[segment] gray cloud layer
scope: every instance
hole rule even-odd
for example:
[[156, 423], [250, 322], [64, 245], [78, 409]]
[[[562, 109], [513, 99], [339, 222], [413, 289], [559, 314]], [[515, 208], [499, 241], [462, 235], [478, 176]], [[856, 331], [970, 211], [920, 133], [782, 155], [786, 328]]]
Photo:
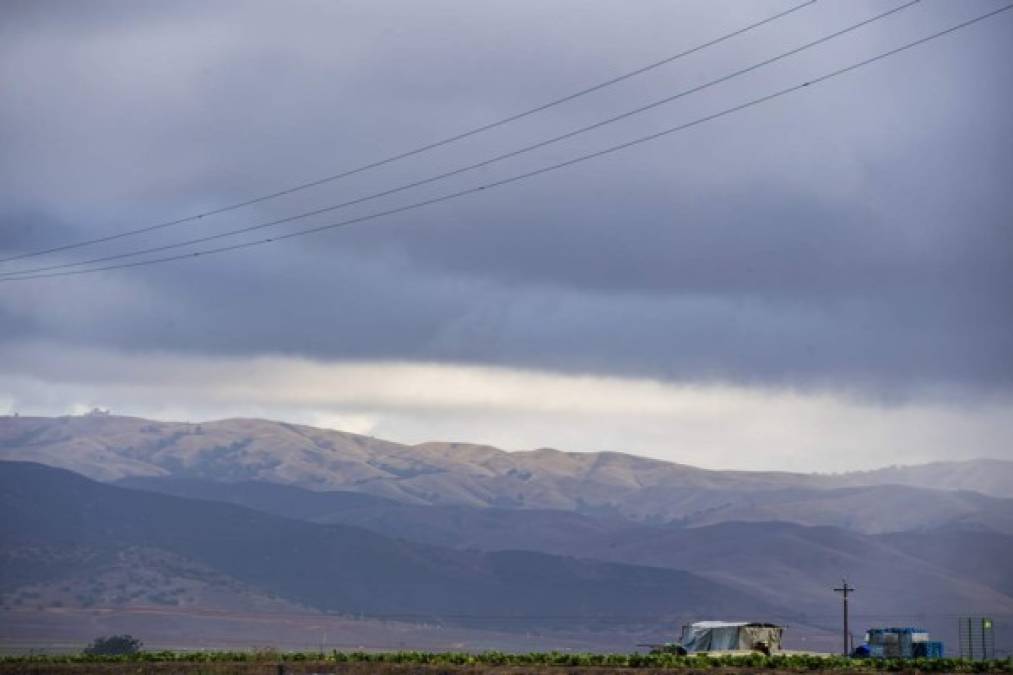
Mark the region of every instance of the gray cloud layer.
[[[866, 70], [656, 143], [526, 182], [420, 211], [236, 255], [81, 277], [0, 285], [0, 339], [212, 354], [287, 354], [329, 359], [387, 358], [481, 363], [657, 377], [856, 389], [877, 395], [941, 386], [1008, 391], [1013, 387], [1013, 319], [1007, 307], [1013, 282], [1013, 128], [1009, 82], [1013, 81], [1013, 16], [1004, 16]], [[0, 135], [0, 249], [7, 255], [177, 217], [340, 170], [507, 115], [694, 44], [790, 5], [782, 2], [419, 3], [6, 3], [0, 9]], [[648, 75], [481, 137], [334, 185], [150, 236], [4, 266], [20, 269], [222, 230], [338, 202], [483, 158], [662, 97], [777, 53], [892, 6], [877, 2], [822, 2], [771, 26]], [[825, 72], [999, 5], [984, 2], [927, 2], [798, 58], [609, 128], [437, 185], [280, 229], [324, 223], [487, 182], [692, 119]]]

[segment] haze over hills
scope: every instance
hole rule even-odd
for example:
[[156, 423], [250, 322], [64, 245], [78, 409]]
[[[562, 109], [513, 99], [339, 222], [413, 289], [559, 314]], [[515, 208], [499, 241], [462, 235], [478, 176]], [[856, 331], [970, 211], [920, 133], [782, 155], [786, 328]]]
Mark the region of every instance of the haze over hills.
[[910, 466], [892, 466], [870, 471], [861, 471], [837, 475], [830, 481], [839, 485], [895, 485], [950, 490], [970, 490], [998, 497], [1013, 497], [1013, 462], [994, 459], [980, 459], [971, 461], [939, 462]]
[[[223, 504], [173, 498], [103, 485], [61, 470], [31, 464], [1, 462], [0, 471], [0, 597], [0, 649], [78, 649], [97, 635], [131, 632], [154, 648], [317, 648], [321, 644], [346, 649], [410, 647], [424, 649], [628, 649], [640, 639], [669, 640], [679, 608], [694, 612], [692, 597], [704, 605], [726, 602], [725, 611], [761, 610], [767, 603], [752, 604], [747, 598], [687, 573], [518, 552], [495, 555], [452, 551], [400, 542], [354, 528], [305, 524]], [[646, 625], [627, 625], [631, 597], [657, 617]], [[615, 591], [599, 593], [599, 583]]]
[[[903, 484], [913, 488], [975, 491], [998, 498], [1013, 497], [1013, 462], [987, 460], [836, 475], [820, 475], [767, 472], [714, 471], [616, 453], [567, 453], [546, 449], [524, 452], [506, 452], [492, 447], [462, 443], [430, 443], [408, 446], [364, 436], [264, 420], [235, 419], [196, 424], [159, 422], [129, 417], [91, 415], [55, 418], [8, 417], [0, 419], [0, 459], [33, 461], [69, 469], [102, 481], [142, 476], [174, 476], [232, 482], [258, 480], [319, 490], [346, 490], [417, 504], [570, 510], [666, 522], [672, 520], [705, 523], [756, 516], [813, 524], [846, 525], [836, 514], [847, 511], [870, 532], [937, 525], [990, 513], [983, 518], [1004, 528], [1005, 503], [969, 494], [928, 495], [917, 490], [880, 490], [873, 500], [859, 490], [826, 493], [832, 489]], [[880, 522], [882, 517], [869, 512], [868, 504], [879, 503], [883, 514], [892, 510], [884, 498], [904, 503], [906, 513], [929, 511], [937, 515], [919, 523], [919, 516], [902, 523]]]
[[[0, 499], [9, 518], [0, 526], [3, 606], [51, 626], [74, 611], [139, 610], [221, 612], [231, 620], [254, 612], [305, 617], [333, 614], [385, 617], [510, 616], [501, 622], [460, 628], [515, 632], [519, 615], [536, 628], [539, 616], [626, 617], [631, 606], [655, 619], [650, 626], [624, 625], [629, 634], [662, 629], [685, 618], [745, 616], [787, 621], [802, 630], [835, 631], [837, 611], [830, 587], [844, 576], [864, 591], [859, 608], [868, 621], [912, 620], [945, 634], [955, 613], [991, 613], [1002, 635], [1011, 629], [1013, 580], [1005, 562], [1013, 555], [1013, 499], [1001, 497], [1010, 463], [989, 460], [838, 475], [713, 471], [615, 453], [511, 452], [462, 443], [399, 444], [357, 435], [262, 420], [227, 420], [195, 425], [91, 414], [85, 417], [0, 419], [0, 459], [28, 461], [0, 463]], [[945, 490], [922, 487], [952, 467]], [[42, 465], [68, 468], [114, 487]], [[592, 632], [603, 627], [587, 624], [569, 627]], [[558, 625], [541, 625], [559, 638]]]
[[[694, 527], [650, 525], [625, 520], [562, 511], [409, 505], [350, 493], [309, 491], [266, 483], [221, 484], [208, 481], [164, 478], [139, 478], [122, 482], [133, 487], [196, 498], [240, 504], [262, 511], [319, 522], [341, 523], [359, 526], [394, 537], [443, 546], [490, 551], [520, 549], [687, 570], [773, 601], [790, 597], [794, 619], [803, 614], [824, 615], [827, 607], [827, 584], [845, 571], [854, 583], [878, 590], [862, 601], [863, 611], [883, 613], [902, 607], [905, 611], [930, 614], [954, 607], [976, 607], [993, 612], [1013, 612], [1013, 600], [1008, 596], [1013, 577], [1006, 562], [1013, 553], [1013, 536], [982, 529], [941, 529], [872, 536], [833, 527], [810, 527], [777, 521], [731, 521]], [[883, 573], [903, 570], [905, 584], [883, 584]], [[910, 587], [937, 589], [931, 594], [910, 594]]]
[[468, 541], [483, 549], [483, 540], [499, 544], [543, 539], [558, 542], [592, 533], [601, 534], [638, 528], [648, 533], [665, 524], [683, 527], [696, 527], [727, 522], [785, 522], [809, 526], [832, 526], [869, 534], [936, 531], [945, 527], [991, 534], [1013, 534], [1013, 500], [999, 500], [968, 492], [944, 492], [891, 486], [826, 490], [776, 490], [727, 496], [728, 505], [699, 512], [668, 523], [635, 521], [610, 513], [583, 513], [553, 509], [516, 509], [451, 505], [417, 505], [348, 491], [315, 491], [260, 481], [225, 483], [198, 479], [167, 477], [139, 477], [116, 480], [117, 485], [191, 498], [216, 500], [237, 504], [283, 516], [321, 523], [345, 523], [442, 545], [458, 545], [462, 530], [469, 532]]
[[475, 620], [508, 628], [522, 618], [525, 626], [537, 626], [562, 613], [576, 622], [634, 614], [689, 616], [707, 610], [739, 615], [778, 611], [775, 605], [679, 570], [594, 561], [527, 551], [478, 552], [448, 549], [394, 539], [353, 526], [317, 524], [284, 518], [224, 503], [180, 498], [100, 484], [67, 471], [29, 463], [4, 463], [0, 472], [0, 502], [5, 514], [0, 533], [4, 553], [3, 591], [30, 584], [62, 585], [84, 568], [109, 570], [108, 558], [133, 560], [142, 569], [191, 578], [203, 571], [206, 584], [217, 574], [269, 597], [325, 611], [376, 616], [456, 617], [465, 624]]
[[[996, 615], [1003, 635], [1013, 614], [1013, 582], [1006, 562], [1013, 553], [1013, 537], [983, 531], [953, 530], [871, 536], [834, 528], [771, 522], [733, 522], [697, 527], [646, 525], [620, 519], [559, 511], [409, 505], [367, 495], [318, 492], [267, 483], [226, 484], [180, 479], [134, 479], [148, 491], [107, 486], [64, 471], [30, 463], [1, 463], [0, 504], [8, 517], [0, 528], [0, 589], [4, 610], [38, 607], [38, 611], [156, 606], [161, 610], [218, 610], [235, 617], [257, 611], [283, 616], [330, 612], [411, 620], [445, 620], [484, 629], [516, 630], [518, 625], [554, 631], [553, 617], [566, 615], [568, 627], [594, 630], [598, 620], [629, 632], [658, 630], [693, 617], [759, 617], [832, 631], [838, 615], [828, 587], [844, 572], [864, 592], [854, 618], [868, 622], [911, 618], [945, 635], [954, 611]], [[186, 493], [187, 499], [151, 493], [156, 490]]]

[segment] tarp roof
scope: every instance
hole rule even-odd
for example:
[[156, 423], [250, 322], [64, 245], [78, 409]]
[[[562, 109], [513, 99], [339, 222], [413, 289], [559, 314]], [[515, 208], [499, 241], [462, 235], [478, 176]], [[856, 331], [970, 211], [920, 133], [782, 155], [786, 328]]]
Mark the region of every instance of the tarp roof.
[[781, 650], [781, 635], [784, 628], [771, 624], [744, 622], [712, 621], [701, 621], [684, 626], [681, 642], [682, 647], [689, 652], [727, 651], [761, 649], [767, 652]]

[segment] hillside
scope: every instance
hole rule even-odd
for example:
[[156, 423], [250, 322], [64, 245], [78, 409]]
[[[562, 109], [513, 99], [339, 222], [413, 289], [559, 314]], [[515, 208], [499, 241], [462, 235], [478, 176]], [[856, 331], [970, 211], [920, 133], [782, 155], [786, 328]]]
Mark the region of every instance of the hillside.
[[911, 487], [950, 490], [970, 490], [997, 497], [1013, 498], [1013, 462], [994, 459], [983, 459], [969, 461], [939, 462], [910, 466], [892, 466], [870, 471], [854, 472], [827, 477], [828, 482], [838, 486], [885, 485], [902, 485]]
[[[465, 545], [483, 549], [502, 548], [526, 548], [534, 550], [567, 550], [568, 545], [635, 529], [646, 534], [670, 531], [669, 527], [614, 516], [548, 509], [512, 509], [450, 505], [425, 507], [346, 491], [316, 491], [258, 481], [230, 483], [170, 477], [138, 477], [119, 480], [118, 485], [185, 497], [228, 502], [278, 515], [321, 523], [344, 523], [408, 539], [447, 546]], [[944, 526], [979, 533], [1010, 534], [1013, 530], [1013, 502], [965, 492], [946, 492], [887, 486], [830, 490], [775, 490], [727, 495], [726, 506], [703, 511], [667, 525], [679, 527], [697, 527], [728, 522], [783, 522], [801, 525], [839, 527], [867, 534], [934, 531]]]
[[[354, 434], [270, 421], [237, 419], [197, 424], [156, 422], [136, 418], [100, 416], [51, 418], [0, 418], [0, 459], [41, 462], [107, 481], [131, 477], [184, 477], [228, 482], [263, 481], [320, 490], [352, 491], [415, 504], [566, 510], [592, 514], [608, 514], [658, 522], [679, 521], [702, 524], [748, 517], [746, 512], [806, 524], [843, 525], [873, 532], [936, 526], [959, 520], [974, 521], [978, 512], [1009, 508], [973, 495], [932, 495], [912, 489], [902, 493], [883, 489], [871, 496], [857, 491], [824, 496], [823, 491], [858, 486], [881, 486], [888, 481], [911, 484], [928, 482], [946, 467], [900, 469], [834, 476], [767, 472], [712, 471], [617, 453], [565, 453], [548, 449], [509, 453], [492, 447], [460, 443], [430, 443], [408, 446]], [[975, 470], [976, 463], [962, 463], [949, 481], [935, 481], [950, 488], [1009, 496], [1013, 462], [983, 462], [988, 470]], [[882, 513], [934, 514], [929, 519], [882, 522]], [[992, 525], [1006, 522], [1001, 514], [987, 517]], [[883, 506], [878, 515], [867, 509], [874, 502]]]
[[[871, 536], [834, 527], [807, 527], [789, 523], [758, 520], [695, 526], [651, 526], [630, 521], [561, 511], [492, 509], [456, 506], [432, 507], [402, 504], [345, 493], [314, 492], [264, 483], [222, 484], [204, 481], [148, 478], [129, 481], [139, 487], [243, 504], [252, 508], [326, 522], [338, 522], [364, 527], [390, 536], [439, 545], [490, 551], [520, 549], [688, 570], [777, 603], [790, 596], [794, 619], [802, 614], [825, 618], [828, 605], [828, 585], [843, 574], [870, 593], [860, 601], [863, 612], [936, 615], [958, 608], [999, 613], [1013, 612], [1010, 575], [1006, 562], [1013, 553], [1013, 537], [986, 530], [956, 529]], [[883, 577], [905, 578], [904, 584], [884, 584]], [[911, 594], [910, 588], [934, 588], [932, 594]], [[852, 489], [842, 489], [851, 498]]]
[[569, 544], [580, 545], [590, 539], [637, 527], [652, 532], [657, 528], [622, 519], [587, 515], [568, 511], [544, 509], [510, 509], [453, 505], [431, 506], [404, 503], [351, 492], [331, 491], [321, 492], [263, 482], [250, 481], [227, 484], [195, 479], [141, 477], [117, 481], [115, 485], [190, 498], [226, 502], [281, 516], [325, 524], [346, 524], [382, 533], [387, 536], [440, 546], [489, 550], [520, 549], [542, 551], [566, 551]]
[[54, 418], [5, 418], [0, 421], [0, 459], [33, 461], [69, 469], [99, 480], [113, 480], [130, 476], [179, 476], [220, 481], [261, 480], [316, 489], [345, 489], [415, 503], [566, 509], [622, 509], [634, 515], [673, 517], [673, 490], [752, 486], [763, 488], [787, 486], [806, 478], [792, 475], [713, 472], [615, 453], [564, 453], [548, 449], [511, 453], [485, 446], [457, 443], [429, 443], [407, 446], [353, 434], [262, 420], [228, 420], [198, 424], [170, 423], [111, 416]]
[[868, 534], [933, 530], [940, 527], [958, 526], [967, 529], [981, 529], [1013, 534], [1013, 500], [990, 497], [968, 490], [945, 490], [895, 485], [864, 486], [820, 489], [802, 488], [742, 492], [728, 495], [725, 504], [687, 515], [682, 522], [696, 526], [738, 521], [758, 522], [773, 521], [794, 523], [799, 525], [840, 527]]
[[[109, 486], [60, 470], [29, 463], [5, 463], [0, 472], [0, 504], [6, 516], [0, 526], [3, 551], [45, 549], [47, 554], [34, 561], [23, 556], [5, 557], [1, 578], [5, 595], [26, 584], [62, 585], [78, 567], [72, 557], [83, 549], [86, 555], [141, 549], [207, 569], [268, 596], [330, 612], [389, 617], [449, 617], [463, 624], [477, 623], [486, 628], [518, 629], [553, 623], [562, 612], [570, 624], [650, 616], [653, 624], [664, 617], [692, 616], [709, 612], [740, 616], [776, 611], [773, 605], [684, 571], [585, 560], [528, 551], [485, 552], [454, 550], [392, 539], [363, 529], [341, 525], [322, 525], [284, 518], [223, 503], [185, 499]], [[149, 553], [149, 566], [158, 560]]]

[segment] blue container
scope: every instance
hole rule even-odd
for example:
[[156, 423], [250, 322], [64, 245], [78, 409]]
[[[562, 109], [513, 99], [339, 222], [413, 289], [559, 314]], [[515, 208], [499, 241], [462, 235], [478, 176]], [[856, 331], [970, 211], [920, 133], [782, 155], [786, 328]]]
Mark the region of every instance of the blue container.
[[869, 652], [875, 658], [940, 658], [936, 656], [928, 656], [937, 652], [941, 654], [942, 646], [940, 642], [935, 642], [934, 646], [928, 646], [932, 641], [928, 640], [929, 635], [923, 628], [911, 627], [887, 627], [885, 628], [873, 628], [868, 631], [867, 636]]
[[885, 658], [886, 656], [885, 650], [883, 645], [877, 644], [867, 644], [867, 650], [870, 657], [875, 658]]
[[914, 643], [914, 657], [919, 658], [940, 659], [944, 657], [944, 647], [942, 641], [928, 641], [924, 642]]

